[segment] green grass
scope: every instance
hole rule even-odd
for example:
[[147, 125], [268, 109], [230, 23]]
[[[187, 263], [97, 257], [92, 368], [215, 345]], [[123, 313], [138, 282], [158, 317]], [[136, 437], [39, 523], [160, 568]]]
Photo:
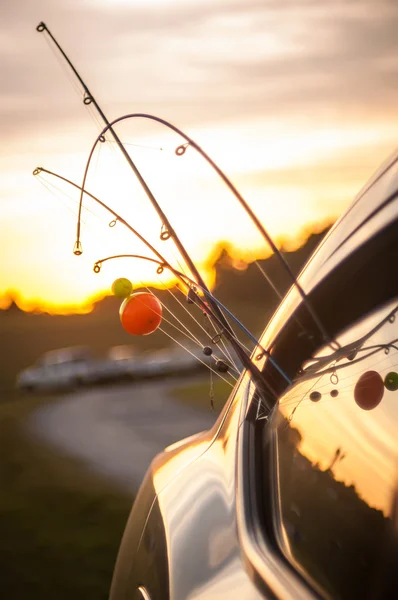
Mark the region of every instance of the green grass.
[[13, 401], [6, 401], [0, 404], [0, 568], [1, 596], [13, 600], [28, 598], [46, 600], [81, 599], [107, 599], [115, 559], [126, 520], [133, 500], [102, 479], [88, 472], [80, 462], [57, 453], [43, 445], [27, 434], [24, 427], [27, 417], [41, 403], [55, 400], [22, 397]]
[[[171, 396], [176, 400], [187, 405], [200, 409], [209, 411], [210, 405], [210, 382], [208, 377], [203, 381], [188, 385], [174, 388], [171, 392]], [[221, 379], [216, 379], [214, 382], [214, 411], [216, 414], [220, 413], [232, 390], [231, 386]]]

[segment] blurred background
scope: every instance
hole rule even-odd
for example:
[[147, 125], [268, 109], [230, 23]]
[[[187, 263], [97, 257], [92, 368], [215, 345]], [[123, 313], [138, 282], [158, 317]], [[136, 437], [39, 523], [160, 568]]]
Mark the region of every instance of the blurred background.
[[[208, 323], [199, 310], [192, 321], [180, 288], [166, 271], [159, 275], [149, 262], [131, 259], [108, 261], [96, 275], [92, 267], [97, 260], [116, 254], [148, 254], [148, 250], [119, 224], [109, 227], [112, 216], [95, 202], [85, 198], [82, 213], [82, 256], [74, 257], [79, 191], [45, 171], [33, 178], [32, 172], [38, 165], [81, 185], [88, 154], [103, 126], [92, 105], [84, 105], [82, 89], [46, 34], [34, 30], [43, 20], [75, 65], [109, 119], [132, 113], [151, 113], [171, 121], [199, 143], [224, 170], [262, 220], [296, 274], [325, 233], [384, 159], [396, 149], [398, 84], [398, 4], [389, 0], [376, 1], [256, 0], [90, 0], [15, 2], [2, 5], [0, 29], [2, 84], [0, 92], [0, 118], [3, 142], [0, 151], [0, 574], [4, 597], [106, 598], [119, 542], [135, 493], [152, 456], [174, 441], [211, 426], [231, 391], [240, 366], [234, 365], [222, 380], [212, 373], [200, 347], [209, 339]], [[290, 284], [246, 215], [209, 166], [189, 147], [182, 157], [174, 153], [182, 138], [158, 124], [141, 119], [129, 119], [117, 126], [118, 134], [213, 292], [258, 336], [280, 300], [260, 272], [256, 260], [282, 295]], [[159, 241], [162, 224], [114, 143], [108, 139], [94, 150], [86, 187], [143, 234], [176, 269], [186, 269], [171, 240]], [[165, 306], [162, 330], [142, 338], [128, 336], [119, 323], [120, 300], [109, 295], [116, 277], [129, 277], [135, 289], [152, 289]]]

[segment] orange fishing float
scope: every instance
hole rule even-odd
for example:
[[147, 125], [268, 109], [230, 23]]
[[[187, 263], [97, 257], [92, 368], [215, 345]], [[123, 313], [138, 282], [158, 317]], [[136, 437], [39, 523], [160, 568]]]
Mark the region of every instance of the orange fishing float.
[[147, 292], [136, 292], [125, 299], [120, 308], [120, 319], [123, 327], [130, 335], [148, 335], [154, 332], [160, 326], [162, 319], [162, 305], [154, 294]]

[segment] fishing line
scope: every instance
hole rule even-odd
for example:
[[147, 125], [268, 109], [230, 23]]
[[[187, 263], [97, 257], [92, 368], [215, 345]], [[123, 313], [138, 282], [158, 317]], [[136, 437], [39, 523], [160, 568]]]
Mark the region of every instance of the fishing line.
[[[75, 183], [64, 177], [41, 167], [37, 167], [33, 172], [34, 177], [43, 172], [52, 175], [82, 191], [91, 198], [108, 211], [147, 246], [160, 260], [150, 259], [152, 258], [136, 255], [118, 255], [121, 256], [130, 256], [151, 261], [159, 265], [157, 272], [159, 273], [167, 268], [192, 292], [192, 285], [200, 288], [207, 297], [211, 297], [214, 304], [224, 310], [228, 312], [242, 330], [253, 340], [257, 347], [261, 349], [262, 353], [267, 355], [272, 363], [278, 371], [286, 380], [290, 385], [291, 381], [269, 354], [238, 320], [217, 299], [213, 297], [207, 289], [203, 289], [199, 284], [195, 283], [187, 277], [175, 270], [149, 242], [111, 208], [92, 194]], [[246, 353], [242, 354], [243, 349], [240, 344], [240, 341], [227, 330], [225, 333], [231, 344], [237, 344], [234, 348], [246, 369], [255, 377], [263, 380], [261, 373], [258, 369], [252, 362]], [[109, 257], [96, 262], [94, 268], [95, 272], [99, 272], [102, 262], [115, 257]], [[203, 310], [210, 312], [203, 302], [198, 295], [197, 300]], [[76, 241], [74, 251], [76, 255], [79, 248]]]
[[[204, 332], [211, 340], [211, 336], [206, 330], [194, 316], [169, 288], [162, 282], [161, 282], [165, 289], [175, 300], [184, 310]], [[221, 352], [226, 359], [230, 361], [232, 367], [239, 375], [239, 371], [236, 365], [229, 355], [226, 354], [221, 347], [218, 346], [219, 351]], [[201, 344], [202, 350], [205, 345]]]
[[100, 144], [97, 152], [96, 155], [95, 163], [94, 168], [94, 174], [95, 176], [98, 172], [98, 169], [99, 161], [102, 149], [102, 144]]
[[[233, 360], [228, 350], [224, 341], [221, 336], [219, 343], [220, 344], [222, 344], [227, 354], [230, 361], [234, 366], [234, 367], [238, 374], [240, 372], [236, 364]], [[218, 331], [216, 327], [212, 321], [208, 316], [204, 314], [204, 318], [206, 323], [209, 322], [216, 334], [218, 334]], [[211, 336], [211, 332], [208, 332], [208, 336], [212, 341], [214, 343], [215, 336]], [[218, 346], [217, 342], [216, 345]]]
[[[233, 388], [235, 386], [231, 382], [224, 377], [217, 371], [208, 365], [187, 348], [182, 345], [178, 340], [174, 338], [167, 332], [160, 327], [158, 329], [160, 330], [172, 340], [194, 357], [207, 368], [209, 369]], [[235, 379], [231, 374], [229, 374], [232, 379], [236, 382], [238, 381], [238, 378]]]
[[[223, 339], [221, 338], [219, 343], [223, 346], [224, 350], [222, 350], [219, 344], [216, 344], [219, 349], [227, 359], [232, 364], [238, 374], [239, 370], [236, 364], [228, 350], [225, 343]], [[186, 309], [182, 303], [175, 298], [185, 309], [195, 321], [205, 332], [207, 336], [212, 340], [214, 336], [207, 332], [205, 328], [200, 325], [199, 321], [196, 320], [192, 313]], [[186, 277], [186, 274], [183, 268], [179, 259], [175, 254], [174, 249], [171, 249], [173, 256], [181, 270]], [[229, 324], [230, 328], [236, 339], [238, 339], [236, 333], [233, 329], [230, 323]], [[216, 333], [218, 332], [216, 328], [210, 319], [209, 319]], [[228, 321], [224, 312], [222, 311], [225, 319], [228, 323]]]
[[[35, 28], [39, 32], [45, 32], [51, 39], [54, 44], [58, 49], [80, 83], [84, 90], [83, 103], [88, 104], [93, 103], [99, 114], [109, 130], [131, 168], [135, 174], [158, 215], [161, 222], [166, 226], [170, 236], [172, 235], [177, 248], [199, 283], [206, 287], [205, 283], [195, 265], [173, 229], [166, 215], [161, 208], [127, 151], [122, 144], [115, 131], [98, 104], [93, 95], [68, 57], [43, 21]], [[74, 251], [75, 255], [81, 255], [83, 251], [80, 239], [80, 225], [81, 203], [83, 199], [84, 183], [81, 192], [81, 201], [79, 205], [79, 214], [77, 228], [77, 235], [74, 247]], [[235, 349], [242, 360], [249, 367], [253, 373], [259, 374], [257, 367], [251, 363], [248, 363], [249, 359], [238, 345]], [[210, 299], [211, 304], [215, 313], [223, 320], [225, 320], [218, 306]], [[102, 141], [106, 132], [104, 130], [97, 139]], [[84, 182], [86, 181], [88, 167], [87, 165], [84, 176]], [[90, 158], [93, 156], [91, 151]]]
[[[377, 333], [382, 328], [384, 324], [388, 323], [393, 324], [395, 320], [395, 316], [398, 311], [398, 306], [396, 306], [391, 312], [372, 328], [363, 336], [353, 342], [349, 343], [342, 347], [340, 346], [339, 350], [328, 356], [314, 357], [309, 360], [313, 362], [308, 368], [304, 370], [304, 374], [312, 373], [323, 365], [334, 360], [338, 361], [339, 359], [343, 358], [352, 353], [358, 353], [361, 349], [367, 340]], [[393, 343], [395, 343], [394, 339]]]
[[[188, 279], [192, 279], [194, 276], [190, 270], [189, 269], [189, 274], [187, 274], [187, 266], [182, 265], [177, 252], [176, 251], [175, 244], [173, 243], [171, 244], [166, 244], [166, 245], [170, 251], [179, 268], [181, 273]], [[184, 296], [186, 297], [183, 291], [181, 290]]]
[[[40, 174], [37, 178], [42, 185], [58, 200], [66, 206], [69, 206], [63, 201], [62, 196], [64, 196], [70, 200], [74, 204], [76, 208], [76, 212], [73, 212], [74, 216], [77, 216], [77, 208], [78, 201], [72, 196], [60, 188], [50, 181], [45, 180]], [[85, 212], [89, 214], [100, 221], [103, 226], [107, 224], [104, 218], [99, 216], [97, 213], [85, 206], [84, 208]], [[54, 188], [60, 195], [59, 196], [50, 188]], [[73, 207], [69, 207], [71, 211], [73, 211]], [[87, 222], [84, 223], [87, 225]]]
[[[198, 284], [191, 280], [184, 274], [186, 278], [195, 288], [195, 294], [198, 295], [198, 290], [202, 292], [207, 299], [212, 298], [214, 302], [216, 302], [226, 321], [229, 326], [229, 328], [233, 335], [234, 340], [238, 342], [240, 346], [246, 350], [249, 356], [251, 354], [251, 350], [241, 342], [233, 329], [227, 319], [228, 314], [234, 321], [255, 344], [256, 347], [260, 347], [259, 343], [243, 325], [216, 297], [211, 294], [207, 288], [205, 289]], [[204, 311], [202, 306], [197, 305], [205, 316], [208, 316], [210, 321], [213, 326], [216, 333], [219, 334], [219, 332], [216, 328], [210, 317], [216, 318], [214, 315]], [[211, 332], [205, 332], [210, 336], [211, 336]], [[194, 290], [192, 286], [190, 290]], [[264, 352], [267, 352], [263, 349]]]
[[[308, 408], [313, 406], [314, 402], [310, 399], [309, 395], [312, 389], [316, 386], [316, 391], [317, 391], [331, 385], [329, 382], [320, 386], [316, 385], [317, 382], [306, 391], [301, 399], [298, 404], [297, 404], [297, 400], [292, 400], [292, 402], [290, 397], [286, 402], [280, 402], [278, 405], [286, 409], [287, 407], [297, 405], [297, 409], [300, 404], [302, 408]], [[343, 387], [333, 388], [338, 390], [338, 395], [335, 397], [330, 396], [330, 394], [322, 394], [322, 398], [317, 402], [324, 404], [327, 402], [328, 404], [332, 402], [335, 403], [344, 399], [348, 401], [350, 400], [347, 398], [343, 398], [339, 397], [340, 395], [347, 394], [347, 392], [353, 391], [355, 389], [356, 381], [354, 385], [348, 385]], [[391, 369], [398, 366], [398, 363], [393, 363], [387, 368]], [[362, 370], [361, 374], [365, 373], [369, 369], [367, 369], [363, 371]], [[356, 378], [353, 373], [352, 377]], [[302, 396], [301, 394], [295, 398]]]
[[[192, 333], [174, 314], [162, 301], [157, 298], [159, 302], [165, 310], [169, 312], [184, 329], [189, 332], [188, 334], [162, 315], [162, 319], [178, 331], [192, 342], [197, 344], [201, 348], [203, 347], [199, 339], [195, 337]], [[142, 281], [140, 281], [141, 287], [147, 290], [150, 294], [154, 294], [149, 287]], [[155, 310], [151, 309], [155, 314], [157, 314]]]
[[[193, 334], [185, 324], [181, 322], [178, 318], [164, 303], [159, 300], [164, 309], [169, 312], [176, 320], [188, 333], [186, 333], [170, 321], [165, 317], [163, 318], [170, 326], [174, 328], [182, 334], [186, 336], [190, 341], [195, 343], [202, 349], [204, 347], [200, 340]], [[42, 184], [52, 193], [53, 193], [44, 180], [41, 176], [39, 179]], [[152, 293], [148, 286], [146, 286], [141, 280], [141, 285], [151, 293]], [[69, 206], [65, 204], [66, 208], [68, 208], [73, 214], [73, 210]], [[55, 185], [51, 184], [56, 189], [61, 192]]]
[[370, 352], [366, 355], [357, 359], [350, 361], [350, 363], [346, 363], [341, 365], [337, 365], [334, 367], [329, 367], [315, 373], [301, 375], [298, 381], [306, 381], [312, 379], [312, 377], [319, 375], [323, 375], [346, 368], [350, 365], [356, 364], [376, 354], [383, 349], [385, 349], [384, 345], [382, 348], [376, 349]]
[[[173, 238], [174, 243], [195, 277], [202, 290], [206, 290], [209, 294], [208, 299], [213, 309], [213, 311], [222, 322], [222, 326], [226, 328], [233, 338], [235, 337], [218, 304], [211, 295], [203, 279], [191, 258], [176, 233], [171, 226], [167, 217], [156, 200], [134, 163], [114, 131], [112, 125], [123, 119], [119, 119], [113, 123], [109, 123], [100, 109], [97, 103], [92, 99], [107, 125], [91, 149], [84, 173], [83, 182], [81, 187], [80, 206], [81, 207], [83, 200], [84, 189], [90, 163], [97, 143], [104, 135], [106, 131], [110, 130], [115, 140], [119, 141], [118, 145], [140, 182], [153, 206], [157, 212], [163, 227], [167, 228], [167, 237], [161, 233], [161, 239]], [[261, 376], [256, 366], [252, 364], [249, 358], [239, 345], [234, 348], [244, 365], [245, 365], [259, 376]], [[78, 218], [77, 226], [75, 248], [74, 253], [79, 256], [83, 251], [80, 239], [80, 223]], [[69, 61], [65, 54], [65, 58]], [[74, 70], [78, 77], [76, 70]]]
[[[196, 343], [202, 351], [204, 349], [204, 345], [202, 343], [190, 330], [172, 311], [167, 305], [158, 298], [158, 300], [160, 303], [185, 330], [188, 331], [188, 334], [186, 333], [170, 321], [164, 317], [162, 317], [168, 324], [184, 335], [192, 342]], [[149, 287], [141, 281], [142, 287], [146, 289], [149, 293], [153, 293]], [[213, 359], [216, 360], [219, 358], [214, 355]], [[240, 374], [238, 370], [237, 372], [238, 376]], [[233, 365], [227, 365], [230, 367]]]
[[[235, 195], [269, 244], [278, 254], [278, 249], [253, 212], [233, 185], [219, 168], [203, 151], [200, 147], [178, 129], [166, 121], [149, 115], [127, 115], [110, 123], [80, 75], [70, 60], [45, 24], [41, 21], [35, 29], [40, 32], [46, 32], [58, 49], [85, 91], [83, 101], [86, 105], [92, 102], [106, 126], [95, 143], [104, 139], [105, 132], [109, 130], [131, 168], [138, 179], [153, 207], [156, 211], [161, 222], [167, 229], [182, 257], [191, 270], [202, 290], [206, 291], [208, 300], [212, 308], [213, 318], [220, 321], [221, 325], [239, 358], [255, 380], [261, 381], [263, 385], [267, 385], [258, 368], [243, 349], [231, 330], [220, 308], [220, 304], [210, 293], [200, 273], [170, 223], [167, 217], [125, 148], [120, 141], [112, 125], [122, 120], [134, 116], [139, 116], [143, 118], [148, 118], [163, 124], [181, 135], [187, 143], [176, 149], [177, 156], [183, 154], [189, 145], [193, 145], [198, 152], [207, 160]], [[303, 290], [290, 270], [287, 264], [279, 253], [280, 260], [291, 276], [305, 304], [325, 339], [329, 342], [328, 336], [307, 298]], [[93, 152], [94, 146], [90, 153], [84, 174], [79, 206], [79, 212], [74, 250], [75, 255], [81, 255], [83, 250], [80, 238], [80, 225], [81, 207], [88, 168]], [[264, 351], [287, 382], [291, 383], [289, 379], [273, 360], [269, 352]], [[231, 314], [231, 318], [239, 323], [237, 319]], [[242, 324], [239, 325], [249, 333]], [[254, 344], [259, 345], [257, 339]], [[197, 302], [202, 302], [198, 297]], [[333, 342], [329, 343], [333, 348]]]
[[46, 43], [54, 57], [69, 81], [69, 82], [76, 93], [79, 97], [79, 101], [82, 99], [82, 91], [76, 80], [72, 75], [70, 71], [66, 66], [64, 62], [55, 49], [48, 36], [45, 33], [44, 38]]
[[[77, 95], [80, 102], [84, 97], [83, 93], [82, 95], [82, 90], [78, 83], [77, 83], [70, 70], [66, 67], [65, 63], [56, 51], [48, 36], [44, 35], [46, 43], [57, 62], [66, 76], [74, 91]], [[102, 130], [103, 126], [92, 106], [83, 101], [83, 103], [95, 127], [95, 131], [97, 132]]]
[[[199, 340], [195, 340], [190, 331], [188, 329], [189, 335], [188, 335], [182, 330], [167, 319], [162, 316], [162, 319], [168, 323], [172, 327], [178, 331], [192, 342], [196, 342], [199, 347], [203, 350], [203, 346]], [[162, 302], [158, 299], [160, 303], [179, 323], [185, 327], [167, 306]], [[206, 363], [197, 357], [193, 352], [189, 351], [186, 347], [181, 344], [178, 344], [203, 364], [207, 367]], [[175, 341], [170, 334], [160, 327], [157, 328]], [[150, 293], [152, 294], [152, 291], [141, 281], [142, 286]], [[229, 372], [230, 377], [236, 382], [238, 378], [233, 375]], [[213, 359], [216, 361], [218, 358], [212, 355]], [[151, 309], [155, 314], [157, 314], [155, 310]]]
[[[105, 234], [108, 224], [106, 220], [86, 207], [85, 206], [85, 211], [97, 219], [100, 225], [104, 227], [104, 230], [98, 230], [97, 225], [90, 220], [82, 221], [87, 228], [92, 232], [96, 239], [101, 239], [105, 247], [112, 249], [110, 245], [111, 241]], [[63, 195], [70, 199], [73, 204], [77, 204], [76, 200], [68, 194], [59, 188], [54, 184], [47, 181], [40, 175], [36, 177], [42, 185], [59, 201], [76, 217], [76, 213], [74, 212], [73, 207], [70, 207], [62, 198]], [[60, 194], [58, 195], [48, 186], [52, 186]]]
[[[354, 364], [361, 362], [383, 350], [385, 354], [385, 357], [376, 362], [371, 363], [374, 365], [378, 365], [384, 362], [384, 361], [388, 361], [392, 354], [390, 354], [389, 349], [391, 347], [398, 351], [398, 348], [394, 345], [398, 340], [394, 340], [388, 344], [381, 344], [363, 348], [358, 350], [358, 353], [362, 351], [367, 353], [366, 355], [362, 356], [355, 360], [352, 360], [339, 366], [340, 369], [346, 368]], [[343, 377], [339, 380], [342, 381], [352, 375], [345, 377]], [[358, 371], [353, 374], [361, 373], [363, 371]], [[318, 373], [314, 373], [315, 376]]]
[[[212, 411], [214, 411], [214, 389], [213, 374], [211, 370], [209, 371], [210, 377], [210, 387], [209, 392], [210, 406]], [[209, 366], [210, 364], [210, 356], [209, 358]]]
[[[228, 319], [228, 314], [232, 315], [229, 310], [224, 307], [225, 311], [223, 311], [224, 316], [227, 323], [234, 336], [234, 337], [245, 350], [247, 350], [247, 351], [250, 356], [253, 352], [243, 344], [238, 337], [229, 320]], [[209, 320], [215, 331], [216, 332], [218, 331], [217, 330], [211, 318], [210, 319], [211, 315], [209, 315]], [[257, 339], [255, 345], [258, 346], [258, 342]], [[237, 324], [237, 321], [235, 317], [234, 319]], [[220, 341], [223, 341], [222, 337]]]
[[[355, 372], [351, 373], [345, 377], [339, 378], [338, 386], [339, 393], [346, 390], [356, 386], [351, 386], [351, 384], [344, 386], [340, 386], [341, 382], [345, 381], [352, 378], [356, 379], [364, 373], [370, 369], [366, 368]], [[380, 365], [384, 362], [387, 361], [393, 357], [393, 355], [389, 355], [376, 362], [372, 362], [371, 366], [373, 371], [378, 364], [379, 366], [379, 370], [389, 369], [398, 366], [398, 363], [393, 363], [386, 366], [380, 369]], [[294, 404], [301, 395], [301, 393], [294, 396], [289, 396], [285, 402], [280, 402], [280, 405], [287, 406], [290, 404]], [[330, 387], [331, 383], [332, 382], [328, 381], [317, 388], [319, 390]], [[352, 363], [350, 362], [343, 366], [350, 367]], [[321, 377], [328, 374], [329, 373], [322, 373]], [[301, 385], [301, 381], [298, 381], [297, 385]], [[368, 359], [368, 356], [364, 357]]]
[[275, 293], [281, 301], [283, 300], [283, 296], [279, 291], [272, 281], [270, 277], [269, 277], [264, 269], [260, 264], [258, 260], [253, 261], [262, 274], [264, 278], [272, 288]]
[[[146, 149], [161, 151], [163, 151], [163, 147], [145, 145], [129, 142], [122, 141], [123, 146], [129, 146]], [[118, 143], [114, 140], [110, 140], [108, 139], [105, 141], [109, 144], [116, 144]], [[102, 124], [101, 127], [102, 129]]]
[[[203, 346], [201, 342], [196, 340], [192, 337], [179, 328], [170, 321], [164, 317], [161, 318], [165, 321], [172, 327], [178, 331], [192, 342], [194, 342], [199, 346], [202, 351], [204, 346]], [[214, 370], [210, 367], [203, 361], [192, 352], [187, 349], [186, 347], [181, 344], [178, 344], [208, 368]], [[175, 341], [170, 334], [160, 327], [157, 328]], [[236, 382], [238, 378], [236, 377], [229, 371], [228, 373], [232, 379]], [[212, 355], [209, 359], [213, 358], [213, 360], [217, 360], [216, 356]], [[160, 301], [159, 301], [166, 310], [168, 310], [166, 306]], [[172, 312], [171, 314], [176, 318]], [[213, 371], [218, 372], [219, 371]]]
[[[88, 113], [95, 125], [95, 129], [100, 132], [102, 128], [102, 124], [100, 119], [99, 118], [97, 113], [92, 105], [92, 103], [87, 104], [84, 100], [84, 95], [83, 98], [83, 103], [85, 106]], [[80, 92], [80, 94], [80, 99], [82, 96]]]
[[[159, 265], [158, 272], [162, 272], [165, 267], [169, 269], [184, 281], [184, 277], [190, 285], [197, 286], [210, 301], [210, 297], [214, 304], [229, 315], [255, 344], [256, 348], [260, 348], [262, 355], [266, 355], [275, 368], [290, 386], [292, 382], [269, 353], [261, 346], [259, 342], [231, 312], [216, 298], [212, 295], [209, 291], [171, 267], [171, 265], [149, 257], [138, 255], [124, 254], [110, 256], [100, 259], [94, 264], [94, 271], [99, 272], [103, 263], [109, 260], [120, 258], [137, 258], [149, 261]], [[217, 336], [226, 335], [231, 343], [237, 344], [234, 351], [242, 350], [243, 354], [237, 354], [242, 358], [243, 366], [248, 369], [254, 377], [259, 377], [266, 386], [267, 382], [262, 376], [259, 370], [252, 362], [250, 358], [241, 346], [238, 338], [234, 337], [230, 330], [225, 329], [223, 325], [200, 297], [196, 294], [196, 300], [204, 311], [212, 316], [221, 329]]]
[[[228, 355], [235, 366], [237, 369], [237, 366], [233, 360], [230, 354], [225, 342], [223, 338], [221, 336], [220, 343], [224, 346], [226, 353], [227, 351]], [[240, 341], [239, 342], [242, 347], [246, 349], [250, 356], [251, 352], [252, 353], [241, 341], [236, 334], [232, 327], [231, 326], [231, 330], [234, 332], [235, 338]], [[211, 318], [209, 317], [208, 319], [215, 332], [216, 333], [217, 333], [217, 329]]]
[[[153, 246], [145, 238], [114, 210], [98, 198], [86, 190], [84, 190], [84, 193], [108, 211], [115, 219], [121, 223], [143, 243], [159, 260], [155, 260], [147, 257], [132, 255], [140, 258], [152, 261], [158, 265], [158, 273], [160, 273], [159, 269], [168, 268], [181, 282], [184, 286], [190, 289], [190, 284], [186, 282], [179, 272], [175, 270]], [[33, 170], [33, 175], [37, 177], [42, 172], [53, 176], [67, 183], [80, 190], [82, 190], [80, 186], [63, 176], [48, 170], [42, 167], [38, 167]], [[126, 257], [133, 256], [131, 255], [120, 255]], [[102, 261], [98, 261], [100, 264]]]
[[301, 399], [290, 414], [287, 420], [288, 420], [289, 425], [290, 424], [293, 418], [296, 411], [300, 405], [303, 400], [305, 399], [308, 394], [317, 384], [322, 378], [322, 376], [320, 376], [317, 381], [315, 381], [312, 385], [304, 394]]
[[[202, 148], [181, 130], [167, 121], [159, 117], [153, 115], [142, 113], [134, 113], [132, 114], [124, 115], [112, 121], [107, 123], [99, 137], [104, 134], [109, 130], [113, 131], [113, 126], [122, 121], [134, 118], [140, 118], [152, 120], [165, 126], [180, 135], [188, 143], [180, 145], [176, 150], [176, 154], [180, 156], [185, 153], [187, 147], [192, 146], [210, 165], [214, 169], [240, 203], [272, 250], [278, 258], [284, 269], [288, 274], [302, 299], [306, 307], [323, 338], [334, 351], [341, 346], [335, 340], [331, 340], [317, 314], [300, 284], [295, 276], [286, 260], [275, 244], [273, 240], [255, 214], [247, 203], [229, 179], [217, 165], [202, 149]], [[180, 252], [184, 257], [188, 264], [192, 265], [192, 261], [174, 232], [175, 241]], [[98, 137], [92, 148], [87, 161], [82, 186], [84, 190], [87, 173], [93, 152], [98, 142]], [[164, 215], [157, 203], [154, 197], [150, 194], [149, 199], [154, 202], [158, 206], [159, 216]], [[77, 240], [80, 244], [79, 231], [79, 225], [77, 228]], [[167, 218], [161, 218], [162, 221], [169, 226]], [[83, 200], [83, 191], [81, 194], [81, 204]], [[194, 265], [195, 274], [199, 275]], [[135, 166], [131, 165], [137, 174]], [[141, 175], [140, 177], [141, 184], [143, 181]]]
[[[186, 331], [188, 331], [189, 336], [181, 330], [176, 326], [166, 319], [163, 319], [176, 329], [182, 333], [192, 341], [196, 343], [202, 350], [204, 346], [198, 338], [191, 331], [172, 311], [167, 305], [158, 298], [160, 303], [175, 319]], [[152, 290], [141, 280], [141, 286], [145, 289], [152, 294]], [[164, 288], [167, 289], [169, 288]]]
[[[385, 366], [380, 369], [380, 365], [385, 362], [391, 360], [397, 353], [393, 354], [389, 354], [383, 358], [376, 362], [372, 361], [371, 366], [373, 371], [375, 366], [379, 366], [378, 370], [384, 371], [382, 370], [390, 369], [397, 366], [398, 363], [392, 363]], [[339, 379], [338, 384], [333, 385], [339, 385], [339, 390], [344, 390], [349, 389], [351, 385], [340, 387], [341, 382], [345, 381], [352, 378], [356, 379], [358, 378], [369, 369], [367, 368], [363, 368], [348, 375]], [[285, 404], [289, 403], [302, 394], [294, 396], [289, 396], [286, 402], [282, 402], [281, 404]], [[326, 387], [329, 387], [331, 382], [327, 382], [318, 388], [322, 389]], [[352, 361], [344, 365], [345, 368], [352, 366]], [[329, 374], [330, 369], [328, 373], [322, 372], [321, 377], [323, 377]], [[369, 358], [370, 355], [366, 355], [363, 359]]]
[[[183, 304], [181, 304], [187, 311], [196, 322], [198, 325], [205, 333], [211, 340], [215, 336], [212, 336], [210, 332], [206, 330], [200, 322], [200, 321], [196, 320], [192, 313], [189, 312]], [[251, 354], [251, 350], [235, 335], [235, 336], [237, 340], [244, 349], [250, 354]], [[186, 300], [186, 294], [177, 286], [176, 286], [178, 291], [183, 295]], [[203, 310], [198, 306], [196, 305], [202, 313], [203, 315]], [[177, 298], [176, 299], [178, 302]]]
[[[234, 367], [237, 373], [239, 373], [239, 370], [229, 351], [228, 350], [226, 345], [224, 341], [221, 336], [219, 344], [216, 344], [219, 349], [223, 354], [230, 362]], [[212, 340], [214, 336], [211, 336], [211, 333], [209, 332], [203, 327], [200, 324], [189, 311], [187, 311], [197, 323], [205, 332], [208, 337]], [[225, 319], [228, 323], [231, 330], [235, 338], [238, 339], [236, 333], [229, 322], [224, 312], [222, 311]], [[183, 269], [178, 257], [174, 256], [175, 260], [176, 260], [178, 265], [182, 271], [185, 276], [186, 274]], [[208, 319], [212, 325], [215, 332], [217, 333], [217, 330], [209, 316]], [[241, 343], [242, 346], [246, 348], [250, 355], [250, 351]], [[220, 345], [223, 345], [224, 350], [221, 349]], [[175, 254], [173, 250], [173, 255]]]
[[[50, 194], [54, 197], [76, 218], [77, 214], [77, 205], [75, 211], [62, 197], [62, 193], [60, 189], [55, 186], [53, 186], [59, 194], [58, 194], [49, 186], [53, 185], [41, 178], [38, 178], [40, 184], [44, 186]], [[82, 221], [86, 226], [87, 224], [82, 218]], [[72, 198], [66, 194], [65, 194], [70, 200]]]
[[[96, 126], [97, 131], [101, 131], [103, 127], [103, 124], [94, 105], [92, 101], [87, 101], [92, 97], [88, 95], [87, 92], [84, 92], [83, 97], [83, 103]], [[102, 146], [106, 142], [113, 141], [108, 139], [103, 135], [100, 140]], [[82, 99], [82, 93], [81, 96]]]
[[[253, 261], [262, 274], [264, 278], [272, 288], [275, 293], [280, 301], [283, 301], [284, 297], [279, 291], [278, 289], [272, 281], [272, 280], [268, 275], [265, 270], [261, 265], [258, 260]], [[303, 333], [304, 333], [308, 336], [311, 337], [311, 335], [301, 323], [297, 317], [293, 317], [295, 321], [299, 326]]]
[[[268, 420], [269, 416], [270, 416], [270, 412], [269, 408], [259, 392], [255, 386], [254, 387], [254, 391], [253, 391], [251, 396], [254, 402], [254, 396], [257, 396], [257, 407], [255, 420], [257, 421], [264, 420]], [[249, 393], [250, 395], [250, 391], [249, 389]], [[262, 413], [261, 409], [263, 409]]]
[[[187, 337], [193, 342], [195, 342], [202, 350], [203, 346], [203, 345], [200, 341], [190, 330], [186, 325], [182, 322], [178, 318], [172, 311], [172, 310], [167, 307], [164, 302], [163, 302], [158, 299], [161, 304], [176, 320], [188, 333], [188, 334], [183, 331], [169, 321], [165, 318], [163, 319], [171, 325], [176, 329], [182, 333]], [[152, 293], [148, 286], [143, 286], [151, 293]]]
[[[189, 332], [187, 333], [182, 329], [181, 329], [170, 321], [165, 317], [162, 314], [162, 320], [166, 321], [169, 325], [178, 331], [192, 342], [196, 343], [201, 349], [203, 347], [202, 346], [201, 342], [196, 339], [187, 328], [184, 328]], [[164, 303], [159, 300], [160, 304], [179, 322], [180, 322]], [[148, 291], [150, 291], [148, 287], [144, 286]]]
[[[182, 265], [178, 255], [175, 250], [176, 250], [175, 245], [173, 246], [174, 245], [170, 246], [170, 250], [172, 254], [174, 259], [177, 263], [178, 266], [180, 270], [184, 275], [188, 276], [186, 272], [186, 267], [185, 267]], [[189, 275], [192, 279], [193, 275], [192, 272], [189, 272]]]

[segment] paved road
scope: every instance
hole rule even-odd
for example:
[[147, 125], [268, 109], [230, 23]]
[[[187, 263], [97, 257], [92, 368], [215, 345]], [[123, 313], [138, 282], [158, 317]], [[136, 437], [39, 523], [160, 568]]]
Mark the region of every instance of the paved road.
[[173, 401], [170, 396], [170, 390], [177, 385], [184, 385], [188, 380], [178, 379], [108, 387], [75, 392], [65, 396], [56, 403], [41, 407], [31, 416], [28, 426], [31, 432], [52, 445], [70, 454], [85, 460], [94, 470], [106, 476], [129, 491], [136, 491], [153, 457], [165, 447], [178, 440], [193, 434], [210, 428], [214, 422], [215, 416], [210, 410], [201, 412]]

